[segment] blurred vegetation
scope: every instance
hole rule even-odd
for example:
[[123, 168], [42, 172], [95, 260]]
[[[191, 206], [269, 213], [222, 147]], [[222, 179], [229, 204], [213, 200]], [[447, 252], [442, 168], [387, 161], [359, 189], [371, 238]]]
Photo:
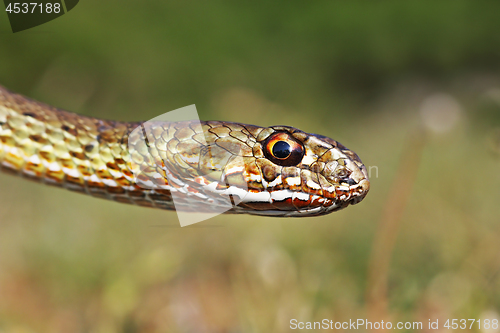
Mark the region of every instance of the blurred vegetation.
[[[372, 171], [372, 191], [361, 204], [324, 217], [296, 219], [221, 216], [192, 227], [179, 229], [175, 214], [107, 202], [35, 184], [0, 174], [0, 332], [290, 332], [289, 319], [311, 321], [326, 318], [339, 321], [370, 317], [392, 321], [458, 318], [494, 319], [500, 317], [500, 228], [497, 220], [500, 215], [500, 134], [500, 1], [329, 1], [278, 3], [258, 2], [190, 2], [82, 1], [71, 12], [47, 24], [12, 35], [6, 15], [0, 15], [0, 84], [44, 102], [84, 114], [118, 120], [150, 119], [158, 114], [195, 103], [203, 120], [218, 119], [263, 125], [283, 124], [332, 137], [357, 152]], [[390, 261], [385, 282], [387, 306], [367, 302], [373, 276], [369, 267], [378, 267], [375, 245], [387, 218], [393, 220], [394, 243], [385, 259]], [[398, 182], [410, 143], [415, 137], [422, 141], [422, 151], [415, 156], [418, 166], [406, 201], [398, 202]]]

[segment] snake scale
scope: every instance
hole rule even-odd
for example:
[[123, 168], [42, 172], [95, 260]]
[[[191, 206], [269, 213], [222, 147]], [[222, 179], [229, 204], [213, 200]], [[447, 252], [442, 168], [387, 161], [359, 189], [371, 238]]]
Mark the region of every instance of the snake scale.
[[150, 123], [110, 121], [80, 115], [52, 107], [12, 92], [0, 86], [0, 169], [47, 184], [119, 202], [171, 210], [206, 212], [213, 211], [229, 197], [231, 205], [225, 213], [243, 213], [270, 216], [310, 216], [326, 214], [360, 202], [366, 195], [370, 186], [366, 168], [356, 154], [336, 141], [320, 135], [309, 134], [294, 128], [285, 126], [264, 127], [220, 121], [208, 121], [158, 122]]

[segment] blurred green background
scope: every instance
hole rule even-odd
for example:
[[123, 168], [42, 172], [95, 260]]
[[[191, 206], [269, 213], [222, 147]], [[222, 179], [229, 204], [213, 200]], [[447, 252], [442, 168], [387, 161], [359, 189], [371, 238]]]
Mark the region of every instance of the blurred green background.
[[336, 321], [363, 318], [388, 321], [423, 321], [452, 318], [499, 319], [500, 303], [500, 1], [328, 1], [279, 3], [259, 2], [192, 2], [82, 1], [71, 12], [44, 25], [13, 35], [6, 14], [0, 14], [0, 85], [61, 108], [96, 117], [120, 120], [147, 120], [164, 112], [195, 103], [203, 120], [226, 120], [264, 126], [282, 124], [332, 137], [357, 152], [371, 171], [372, 189], [363, 203], [324, 217], [285, 219], [245, 216], [221, 216], [190, 227], [180, 228], [175, 213], [141, 208], [95, 199], [25, 181], [5, 174], [0, 174], [0, 332], [291, 332], [289, 320], [312, 321], [326, 318]]

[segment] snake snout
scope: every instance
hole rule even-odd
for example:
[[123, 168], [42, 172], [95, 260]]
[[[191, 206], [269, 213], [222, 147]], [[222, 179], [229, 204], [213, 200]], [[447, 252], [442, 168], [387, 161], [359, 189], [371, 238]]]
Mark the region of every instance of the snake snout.
[[368, 174], [366, 168], [359, 159], [352, 159], [348, 157], [346, 158], [342, 158], [328, 162], [324, 169], [324, 175], [332, 185], [344, 189], [348, 194], [345, 200], [350, 204], [356, 204], [363, 200], [370, 188], [370, 182], [368, 178]]
[[349, 178], [348, 184], [350, 185], [350, 189], [351, 195], [350, 204], [356, 204], [360, 202], [364, 199], [368, 192], [370, 188], [370, 183], [367, 172], [366, 167], [360, 162], [351, 160], [346, 164], [349, 164], [350, 169], [353, 170]]

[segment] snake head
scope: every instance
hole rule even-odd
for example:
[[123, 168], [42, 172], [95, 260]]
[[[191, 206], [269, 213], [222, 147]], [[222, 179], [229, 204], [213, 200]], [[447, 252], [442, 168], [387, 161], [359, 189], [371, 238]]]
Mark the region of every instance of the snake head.
[[369, 190], [370, 186], [367, 170], [358, 155], [333, 139], [320, 135], [306, 133], [292, 127], [282, 126], [273, 126], [258, 132], [253, 152], [262, 177], [262, 187], [256, 190], [270, 192], [270, 199], [263, 202], [256, 200], [242, 203], [253, 208], [256, 214], [267, 215], [300, 216], [321, 215], [342, 209], [352, 204], [356, 204], [363, 200]]
[[366, 195], [370, 186], [366, 168], [355, 153], [332, 139], [319, 135], [309, 134], [294, 128], [285, 126], [260, 127], [251, 125], [212, 121], [204, 122], [187, 121], [178, 123], [160, 122], [145, 123], [132, 132], [129, 139], [129, 150], [137, 165], [136, 183], [140, 186], [145, 185], [155, 192], [164, 191], [173, 199], [177, 211], [244, 213], [264, 216], [293, 217], [323, 215], [360, 202]]

